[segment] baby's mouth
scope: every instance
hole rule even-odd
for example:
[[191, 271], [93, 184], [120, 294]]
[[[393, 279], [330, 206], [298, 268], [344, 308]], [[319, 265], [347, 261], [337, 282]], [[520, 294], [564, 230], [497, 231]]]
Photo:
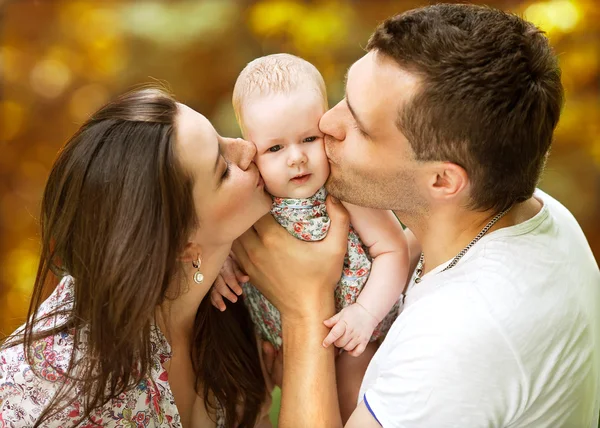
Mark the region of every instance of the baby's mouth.
[[289, 180], [296, 184], [304, 184], [310, 178], [311, 174], [309, 173], [303, 173], [305, 174], [300, 174]]

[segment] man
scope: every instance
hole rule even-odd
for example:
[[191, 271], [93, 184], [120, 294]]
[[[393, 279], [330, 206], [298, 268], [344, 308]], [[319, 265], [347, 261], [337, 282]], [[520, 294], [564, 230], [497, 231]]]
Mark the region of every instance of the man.
[[[345, 99], [323, 116], [321, 122], [332, 172], [326, 187], [333, 197], [359, 205], [393, 210], [415, 235], [422, 248], [418, 266], [405, 293], [404, 309], [367, 369], [356, 408], [346, 427], [597, 427], [600, 402], [600, 271], [576, 219], [560, 203], [535, 188], [546, 159], [563, 100], [559, 68], [545, 36], [529, 22], [498, 10], [468, 5], [435, 5], [397, 15], [384, 22], [373, 34], [362, 57], [348, 71]], [[303, 243], [291, 237], [270, 218], [263, 218], [234, 245], [234, 251], [254, 282], [281, 312], [283, 323], [283, 387], [280, 427], [341, 427], [336, 395], [333, 351], [320, 345], [328, 330], [322, 324], [334, 311], [332, 288], [340, 274], [348, 219], [340, 203], [327, 201], [333, 229], [321, 243]]]

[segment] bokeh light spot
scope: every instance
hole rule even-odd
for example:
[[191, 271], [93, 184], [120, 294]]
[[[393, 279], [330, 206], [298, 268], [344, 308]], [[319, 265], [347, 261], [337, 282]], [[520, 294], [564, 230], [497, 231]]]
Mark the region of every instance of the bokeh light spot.
[[557, 30], [563, 32], [568, 32], [572, 31], [580, 20], [580, 13], [576, 4], [567, 0], [553, 0], [555, 1], [532, 3], [525, 11], [524, 15], [526, 19], [532, 22], [541, 29], [549, 33]]
[[22, 106], [16, 102], [11, 100], [0, 101], [0, 121], [2, 124], [0, 127], [0, 141], [9, 141], [18, 135], [19, 132], [22, 128], [24, 116], [24, 110]]
[[3, 80], [10, 82], [18, 81], [23, 71], [22, 56], [21, 52], [13, 47], [5, 45], [6, 46], [0, 46], [0, 74]]
[[67, 88], [71, 81], [71, 73], [69, 68], [63, 62], [53, 59], [44, 59], [37, 63], [32, 70], [30, 77], [30, 83], [34, 91], [40, 95], [47, 98], [54, 98], [60, 95]]
[[108, 101], [109, 97], [108, 91], [101, 84], [90, 84], [77, 89], [73, 94], [69, 104], [69, 111], [72, 117], [79, 123], [84, 122], [95, 110]]

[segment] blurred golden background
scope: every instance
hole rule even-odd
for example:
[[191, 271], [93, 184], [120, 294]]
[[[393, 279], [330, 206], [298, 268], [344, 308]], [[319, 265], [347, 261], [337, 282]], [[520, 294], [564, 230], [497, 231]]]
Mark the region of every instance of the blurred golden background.
[[[349, 65], [363, 54], [362, 48], [378, 22], [390, 15], [428, 3], [409, 0], [387, 1], [289, 1], [285, 0], [119, 1], [0, 0], [0, 72], [2, 85], [0, 107], [0, 337], [23, 323], [38, 261], [38, 217], [41, 195], [51, 165], [60, 147], [91, 112], [114, 96], [139, 84], [158, 81], [167, 83], [179, 100], [206, 115], [222, 135], [239, 136], [231, 106], [231, 93], [236, 76], [248, 61], [265, 54], [284, 51], [296, 54], [314, 63], [324, 75], [332, 105], [342, 99], [343, 77]], [[600, 252], [600, 9], [599, 2], [575, 0], [526, 1], [488, 0], [486, 4], [521, 14], [545, 30], [560, 57], [567, 100], [541, 187], [566, 205], [580, 222], [598, 259]]]

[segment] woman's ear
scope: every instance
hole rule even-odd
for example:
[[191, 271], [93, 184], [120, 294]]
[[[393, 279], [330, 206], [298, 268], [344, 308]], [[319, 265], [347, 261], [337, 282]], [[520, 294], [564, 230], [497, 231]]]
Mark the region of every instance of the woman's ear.
[[186, 245], [179, 258], [180, 262], [192, 262], [198, 260], [198, 258], [202, 256], [202, 250], [199, 244], [188, 242]]

